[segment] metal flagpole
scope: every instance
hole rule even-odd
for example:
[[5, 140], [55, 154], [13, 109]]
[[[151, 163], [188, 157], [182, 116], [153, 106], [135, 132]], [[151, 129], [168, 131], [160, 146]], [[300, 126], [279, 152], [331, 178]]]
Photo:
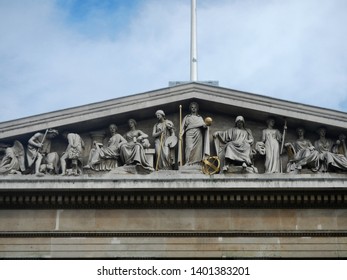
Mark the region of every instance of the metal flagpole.
[[197, 19], [196, 4], [196, 0], [191, 0], [191, 48], [190, 67], [190, 81], [194, 81], [193, 82], [197, 81], [197, 32], [196, 27]]
[[[191, 0], [191, 26], [190, 47], [190, 78], [189, 82], [197, 82], [198, 80], [198, 70], [197, 43], [197, 0]], [[168, 83], [170, 87], [178, 85], [187, 83], [187, 81], [173, 81]], [[218, 81], [199, 81], [199, 83], [207, 84], [215, 86], [219, 85]]]

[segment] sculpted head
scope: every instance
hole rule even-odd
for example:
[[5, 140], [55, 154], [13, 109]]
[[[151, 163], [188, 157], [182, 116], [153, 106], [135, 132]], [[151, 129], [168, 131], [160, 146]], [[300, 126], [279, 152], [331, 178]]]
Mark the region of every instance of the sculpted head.
[[158, 119], [160, 119], [164, 118], [165, 120], [165, 114], [163, 110], [157, 110], [155, 114]]
[[243, 116], [237, 116], [235, 120], [235, 126], [239, 128], [243, 128], [245, 124], [245, 121]]
[[296, 130], [297, 134], [299, 137], [303, 137], [305, 133], [305, 129], [302, 127], [298, 127]]
[[266, 122], [268, 127], [272, 127], [270, 128], [274, 127], [275, 123], [275, 119], [271, 117], [269, 118], [268, 118]]
[[128, 122], [129, 127], [132, 128], [137, 126], [137, 121], [136, 123], [135, 119], [129, 119]]
[[321, 127], [318, 129], [318, 133], [320, 137], [325, 137], [327, 132], [327, 131], [325, 127]]
[[118, 129], [116, 124], [110, 124], [109, 126], [109, 130], [112, 135], [114, 135], [117, 131]]
[[191, 102], [189, 106], [191, 113], [197, 113], [199, 111], [199, 107], [198, 103], [194, 102]]

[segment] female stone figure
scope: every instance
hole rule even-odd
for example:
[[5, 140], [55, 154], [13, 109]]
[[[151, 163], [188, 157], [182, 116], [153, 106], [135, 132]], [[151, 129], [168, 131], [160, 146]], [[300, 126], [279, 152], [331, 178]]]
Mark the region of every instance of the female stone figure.
[[143, 131], [136, 129], [137, 122], [133, 119], [129, 119], [128, 122], [130, 129], [124, 136], [124, 137], [127, 142], [121, 146], [120, 153], [121, 158], [125, 165], [136, 165], [140, 168], [144, 169], [144, 171], [150, 172], [154, 171], [150, 164], [147, 160], [145, 153], [144, 148], [149, 148], [150, 144], [148, 140], [148, 135], [143, 132]]
[[267, 128], [262, 131], [262, 141], [264, 142], [265, 146], [265, 173], [280, 173], [280, 144], [282, 137], [282, 136], [278, 129], [274, 129], [275, 120], [273, 118], [269, 118], [267, 121]]
[[334, 151], [335, 153], [343, 155], [347, 158], [347, 152], [346, 141], [346, 137], [342, 132], [338, 137], [336, 149]]
[[185, 165], [189, 165], [200, 164], [204, 156], [210, 154], [209, 150], [209, 146], [208, 127], [205, 123], [203, 119], [198, 113], [199, 107], [196, 102], [192, 102], [189, 107], [191, 113], [185, 116], [182, 122], [182, 135], [185, 135]]
[[174, 127], [173, 123], [165, 118], [165, 114], [163, 110], [158, 110], [155, 114], [158, 120], [158, 121], [154, 126], [152, 135], [155, 139], [156, 165], [156, 169], [172, 169], [174, 162], [174, 156], [173, 149], [177, 143], [177, 137], [175, 136]]
[[216, 150], [218, 155], [221, 159], [221, 163], [223, 167], [223, 171], [228, 171], [230, 165], [241, 165], [243, 168], [252, 167], [256, 173], [257, 171], [253, 166], [251, 158], [252, 154], [252, 145], [254, 141], [251, 130], [246, 128], [245, 127], [245, 122], [243, 116], [237, 116], [235, 120], [235, 127], [229, 129], [225, 131], [218, 131], [213, 134]]
[[[119, 160], [120, 154], [120, 149], [122, 145], [128, 143], [124, 137], [117, 133], [117, 126], [114, 124], [110, 124], [109, 129], [111, 136], [105, 148], [102, 143], [93, 143], [94, 147], [91, 149], [88, 161], [88, 165], [84, 168], [90, 168], [98, 171], [103, 170], [110, 170], [118, 165], [117, 161]], [[113, 159], [117, 162], [110, 163], [105, 161], [109, 159]]]
[[321, 164], [320, 171], [325, 172], [329, 171], [328, 170], [330, 166], [331, 167], [343, 170], [347, 170], [347, 158], [343, 155], [338, 153], [338, 145], [341, 144], [341, 141], [334, 142], [330, 139], [326, 138], [326, 129], [322, 126], [318, 131], [320, 137], [319, 139], [315, 141], [315, 147], [318, 152], [319, 152], [320, 156]]
[[301, 170], [303, 166], [310, 167], [313, 172], [317, 172], [319, 169], [319, 153], [312, 144], [309, 140], [304, 138], [305, 130], [302, 128], [298, 128], [297, 131], [298, 138], [293, 144], [289, 143], [285, 144], [286, 148], [291, 147], [294, 153], [293, 157], [289, 162], [287, 166], [287, 172], [291, 172]]
[[17, 140], [15, 140], [13, 146], [11, 147], [7, 147], [5, 150], [5, 154], [0, 163], [0, 175], [13, 174], [20, 174], [25, 171], [25, 159], [24, 157], [25, 153], [23, 145]]

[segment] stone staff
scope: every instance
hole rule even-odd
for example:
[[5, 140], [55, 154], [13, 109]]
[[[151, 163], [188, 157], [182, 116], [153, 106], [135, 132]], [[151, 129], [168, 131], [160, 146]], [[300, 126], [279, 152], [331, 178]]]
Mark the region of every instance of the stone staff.
[[180, 125], [179, 130], [179, 154], [180, 166], [183, 166], [182, 157], [182, 147], [183, 149], [182, 144], [182, 105], [179, 105], [179, 121]]
[[160, 142], [159, 150], [158, 152], [156, 164], [156, 171], [158, 171], [160, 156], [161, 156], [161, 152], [163, 143], [163, 135], [166, 128], [165, 123], [164, 124], [164, 128], [161, 133]]
[[[283, 130], [282, 139], [281, 147], [280, 152], [280, 156], [281, 156], [283, 152], [285, 139], [287, 127], [287, 120], [285, 119]], [[280, 170], [281, 168], [280, 172], [283, 173], [283, 164], [281, 159], [280, 164]]]

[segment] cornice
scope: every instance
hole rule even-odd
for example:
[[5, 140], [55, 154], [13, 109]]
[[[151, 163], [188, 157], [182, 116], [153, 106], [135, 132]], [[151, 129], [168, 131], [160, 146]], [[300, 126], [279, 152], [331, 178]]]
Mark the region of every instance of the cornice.
[[96, 121], [108, 117], [151, 108], [157, 108], [169, 103], [175, 104], [186, 100], [195, 99], [218, 104], [229, 107], [270, 114], [327, 125], [345, 129], [346, 125], [347, 113], [287, 101], [260, 95], [196, 83], [189, 83], [181, 85], [113, 99], [105, 101], [43, 114], [6, 122], [0, 123], [0, 139], [5, 139], [54, 127], [60, 127], [85, 122]]
[[164, 178], [143, 176], [111, 178], [53, 178], [41, 178], [37, 179], [33, 176], [29, 178], [19, 177], [15, 179], [8, 178], [0, 180], [0, 209], [147, 209], [164, 208], [168, 209], [217, 208], [262, 208], [266, 209], [279, 208], [321, 208], [342, 209], [347, 208], [347, 181], [344, 175], [332, 177], [327, 175], [321, 176], [253, 176], [229, 178], [225, 176], [210, 177], [201, 175], [200, 176], [187, 175], [174, 178]]

